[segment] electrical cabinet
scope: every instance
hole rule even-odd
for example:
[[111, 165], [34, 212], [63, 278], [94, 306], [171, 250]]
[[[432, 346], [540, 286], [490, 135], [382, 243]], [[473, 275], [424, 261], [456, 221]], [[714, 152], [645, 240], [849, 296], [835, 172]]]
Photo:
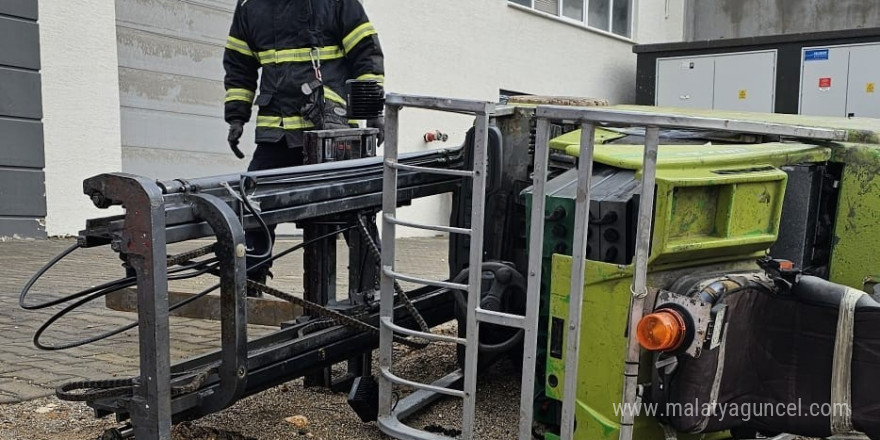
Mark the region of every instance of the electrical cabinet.
[[752, 111], [839, 117], [880, 118], [880, 27], [730, 39], [637, 45], [632, 49], [637, 55], [636, 104], [741, 111]]
[[660, 58], [657, 63], [656, 105], [663, 106], [741, 111], [774, 112], [775, 93], [776, 63], [777, 54], [775, 50], [766, 51], [686, 57]]
[[776, 51], [771, 51], [721, 56], [716, 57], [715, 65], [714, 98], [713, 109], [737, 111], [774, 112], [776, 64]]
[[847, 108], [846, 112], [848, 116], [880, 118], [880, 91], [878, 87], [880, 83], [880, 44], [853, 47], [850, 51], [849, 76], [847, 95]]
[[803, 60], [801, 86], [800, 113], [805, 115], [824, 116], [844, 116], [846, 107], [847, 81], [848, 74], [849, 48], [808, 48], [803, 51]]
[[873, 44], [803, 48], [802, 53], [802, 68], [800, 102], [800, 113], [805, 115], [828, 116], [867, 117], [880, 118], [880, 90], [876, 90], [880, 82], [880, 44]]
[[675, 58], [658, 60], [657, 105], [664, 106], [690, 108], [712, 108], [713, 101], [714, 59], [706, 57], [695, 57], [691, 58]]

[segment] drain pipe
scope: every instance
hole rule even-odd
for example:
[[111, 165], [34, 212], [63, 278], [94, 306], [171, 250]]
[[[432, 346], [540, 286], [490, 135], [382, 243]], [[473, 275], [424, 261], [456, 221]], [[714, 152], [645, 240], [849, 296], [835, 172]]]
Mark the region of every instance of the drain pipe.
[[657, 153], [659, 141], [659, 127], [647, 127], [643, 164], [642, 183], [637, 229], [638, 233], [636, 242], [634, 274], [627, 335], [627, 347], [624, 371], [624, 383], [619, 440], [633, 440], [633, 427], [636, 409], [634, 405], [636, 401], [637, 383], [639, 369], [640, 347], [636, 337], [636, 327], [642, 318], [647, 289], [648, 262], [651, 239], [656, 175]]

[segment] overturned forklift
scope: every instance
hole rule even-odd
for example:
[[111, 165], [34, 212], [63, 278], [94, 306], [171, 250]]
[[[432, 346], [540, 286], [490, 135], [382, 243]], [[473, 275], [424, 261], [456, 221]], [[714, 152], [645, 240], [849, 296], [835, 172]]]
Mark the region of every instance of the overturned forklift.
[[[570, 439], [745, 439], [793, 436], [865, 435], [880, 440], [880, 385], [871, 370], [880, 363], [880, 340], [870, 331], [880, 323], [877, 283], [880, 263], [871, 257], [880, 240], [880, 121], [634, 107], [493, 103], [389, 94], [384, 101], [387, 124], [384, 158], [377, 158], [373, 129], [313, 133], [309, 166], [162, 183], [121, 173], [97, 176], [84, 182], [85, 192], [99, 208], [122, 204], [126, 214], [88, 221], [77, 243], [35, 275], [22, 292], [22, 305], [32, 284], [55, 263], [78, 247], [110, 246], [121, 255], [126, 272], [120, 280], [71, 295], [72, 307], [127, 286], [136, 286], [141, 367], [139, 377], [69, 383], [58, 388], [59, 398], [85, 401], [101, 416], [115, 415], [121, 426], [104, 434], [106, 438], [170, 439], [170, 425], [222, 410], [242, 398], [301, 376], [316, 384], [347, 391], [354, 411], [395, 439], [446, 439], [408, 426], [405, 420], [439, 398], [464, 398], [460, 438], [472, 439], [479, 373], [510, 352], [522, 360], [521, 401], [519, 438]], [[168, 313], [200, 296], [169, 305], [167, 280], [207, 273], [219, 276], [222, 349], [172, 366], [169, 358]], [[302, 247], [311, 255], [302, 297], [246, 280], [244, 229], [295, 221], [306, 231]], [[463, 146], [398, 155], [398, 114], [410, 107], [474, 116]], [[419, 227], [450, 235], [449, 277], [441, 280], [423, 279], [394, 269], [395, 227]], [[460, 368], [424, 385], [397, 375], [394, 365], [396, 346], [420, 347], [434, 341], [459, 343]], [[247, 338], [246, 287], [302, 307], [310, 317], [286, 324], [272, 335]], [[451, 192], [454, 207], [448, 225], [419, 225], [397, 217], [397, 208], [418, 198]], [[349, 294], [345, 300], [335, 299], [335, 256], [327, 243], [343, 233], [350, 248]], [[167, 244], [215, 236], [216, 244], [169, 256]], [[458, 336], [432, 332], [433, 327], [457, 319]], [[416, 391], [393, 403], [394, 392], [402, 387]], [[378, 372], [373, 370], [371, 352], [379, 348]], [[397, 281], [425, 285], [408, 292]], [[381, 242], [373, 218], [381, 211]], [[333, 374], [335, 364], [345, 364], [345, 375]]]

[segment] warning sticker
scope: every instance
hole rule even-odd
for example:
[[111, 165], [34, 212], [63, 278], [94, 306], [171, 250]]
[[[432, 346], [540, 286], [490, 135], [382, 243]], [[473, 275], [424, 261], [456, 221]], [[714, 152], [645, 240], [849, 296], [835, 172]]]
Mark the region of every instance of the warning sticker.
[[738, 95], [738, 99], [743, 100], [747, 99], [747, 90], [745, 89], [740, 89]]
[[832, 84], [832, 78], [830, 77], [820, 77], [818, 83], [819, 88], [828, 89], [826, 88], [831, 88]]
[[873, 82], [868, 82], [866, 86], [866, 93], [875, 93], [875, 83]]

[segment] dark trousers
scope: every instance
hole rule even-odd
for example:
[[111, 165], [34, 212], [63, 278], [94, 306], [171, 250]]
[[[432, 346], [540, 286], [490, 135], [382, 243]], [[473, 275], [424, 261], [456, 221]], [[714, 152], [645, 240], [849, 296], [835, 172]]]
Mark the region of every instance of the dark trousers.
[[[302, 147], [290, 148], [285, 140], [275, 143], [262, 143], [258, 144], [252, 159], [248, 167], [248, 171], [255, 171], [304, 165]], [[249, 250], [249, 255], [259, 256], [267, 253], [271, 256], [271, 246], [274, 241], [276, 225], [268, 225], [269, 233], [268, 237], [263, 227], [246, 230], [246, 243]], [[272, 266], [272, 262], [268, 262], [252, 273], [266, 272]], [[253, 258], [249, 256], [247, 260], [247, 266], [251, 267], [260, 262], [262, 258]]]

